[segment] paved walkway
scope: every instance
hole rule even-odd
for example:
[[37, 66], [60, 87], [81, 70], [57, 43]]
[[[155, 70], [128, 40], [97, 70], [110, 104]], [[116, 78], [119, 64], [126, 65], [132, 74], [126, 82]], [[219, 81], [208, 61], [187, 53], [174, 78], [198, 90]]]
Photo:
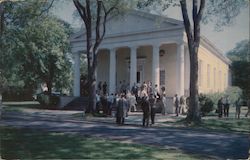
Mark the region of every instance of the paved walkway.
[[248, 157], [249, 143], [249, 136], [245, 134], [227, 133], [214, 132], [210, 131], [194, 129], [165, 127], [156, 127], [144, 128], [138, 125], [130, 125], [118, 126], [114, 124], [89, 121], [80, 121], [69, 119], [62, 119], [62, 116], [66, 116], [73, 113], [67, 112], [52, 112], [40, 111], [29, 112], [31, 113], [11, 113], [3, 114], [3, 118], [1, 121], [0, 125], [4, 126], [27, 127], [27, 128], [42, 129], [48, 131], [69, 132], [67, 133], [76, 132], [85, 135], [89, 135], [127, 142], [144, 144], [149, 145], [154, 145], [169, 149], [172, 148], [188, 153], [204, 154], [203, 155], [218, 159], [245, 159]]

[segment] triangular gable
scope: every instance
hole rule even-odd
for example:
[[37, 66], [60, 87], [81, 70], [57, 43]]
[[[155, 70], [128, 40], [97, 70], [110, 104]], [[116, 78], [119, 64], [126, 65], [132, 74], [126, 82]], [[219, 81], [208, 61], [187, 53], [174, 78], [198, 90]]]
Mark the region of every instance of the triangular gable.
[[[106, 38], [110, 35], [117, 35], [123, 34], [125, 35], [129, 33], [138, 33], [148, 31], [152, 31], [161, 29], [172, 28], [176, 28], [183, 27], [183, 23], [184, 22], [173, 19], [164, 17], [163, 16], [155, 15], [148, 13], [140, 11], [133, 10], [124, 15], [119, 15], [121, 16], [111, 18], [107, 21], [106, 26]], [[82, 30], [71, 37], [75, 40], [78, 39], [82, 39], [85, 34], [83, 34], [83, 30]]]

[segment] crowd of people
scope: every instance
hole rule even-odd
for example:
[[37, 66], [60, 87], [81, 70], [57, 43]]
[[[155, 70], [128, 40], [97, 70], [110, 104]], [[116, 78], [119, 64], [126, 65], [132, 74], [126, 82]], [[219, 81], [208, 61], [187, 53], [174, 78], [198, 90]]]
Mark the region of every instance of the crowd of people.
[[[229, 109], [231, 104], [230, 103], [229, 96], [224, 96], [226, 97], [221, 97], [218, 101], [218, 105], [217, 103], [218, 108], [217, 109], [218, 113], [218, 117], [220, 118], [225, 117], [229, 117]], [[234, 105], [236, 110], [235, 111], [235, 118], [240, 119], [241, 110], [242, 104], [243, 102], [241, 98], [240, 97], [231, 105]], [[246, 118], [250, 112], [250, 100], [247, 100], [248, 111], [245, 116]]]
[[[165, 115], [167, 110], [167, 98], [165, 93], [166, 91], [165, 87], [158, 88], [157, 84], [153, 86], [151, 82], [145, 83], [139, 85], [135, 83], [130, 90], [129, 84], [120, 81], [115, 94], [109, 94], [107, 88], [108, 84], [105, 82], [99, 82], [97, 91], [96, 96], [96, 110], [98, 113], [101, 109], [103, 112], [103, 114], [112, 116], [116, 118], [116, 124], [124, 124], [125, 117], [127, 117], [129, 113], [137, 111], [138, 109], [143, 111], [142, 124], [144, 126], [149, 126], [151, 121], [152, 126], [155, 122], [155, 116], [157, 109], [162, 111], [159, 111], [163, 114], [161, 115]], [[175, 113], [177, 117], [181, 114], [186, 114], [188, 109], [189, 103], [189, 98], [182, 96], [180, 97], [176, 94], [173, 99], [173, 104], [175, 108]], [[218, 101], [218, 106], [217, 110], [219, 118], [225, 117], [229, 117], [230, 101], [228, 96], [224, 96], [226, 97], [221, 97]], [[242, 102], [241, 97], [234, 104], [236, 109], [235, 116], [238, 120], [240, 118]], [[248, 111], [246, 115], [247, 117], [250, 112], [250, 100], [247, 101]]]
[[[143, 126], [149, 126], [149, 122], [151, 118], [151, 125], [155, 124], [155, 116], [157, 107], [161, 109], [161, 113], [164, 115], [166, 114], [167, 106], [167, 100], [165, 92], [165, 88], [163, 87], [159, 89], [157, 84], [153, 86], [151, 82], [144, 82], [141, 86], [135, 83], [130, 90], [128, 83], [127, 85], [124, 80], [123, 82], [120, 82], [116, 90], [115, 94], [111, 93], [110, 95], [107, 90], [107, 82], [98, 82], [98, 89], [96, 95], [96, 111], [98, 112], [102, 109], [104, 114], [112, 116], [116, 116], [116, 120], [117, 124], [124, 124], [125, 117], [127, 117], [129, 113], [141, 109], [143, 112], [142, 122]], [[180, 98], [176, 95], [173, 102], [176, 109], [176, 116], [186, 113], [187, 109], [186, 108], [186, 100], [184, 96], [180, 97]]]

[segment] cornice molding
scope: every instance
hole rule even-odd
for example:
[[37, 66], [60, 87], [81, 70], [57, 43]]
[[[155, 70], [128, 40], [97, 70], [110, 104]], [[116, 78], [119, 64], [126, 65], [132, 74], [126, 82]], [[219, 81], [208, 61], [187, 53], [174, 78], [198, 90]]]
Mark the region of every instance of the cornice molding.
[[224, 62], [229, 65], [231, 65], [232, 62], [221, 52], [223, 51], [220, 51], [217, 47], [216, 49], [215, 45], [204, 36], [201, 36], [201, 41], [200, 41], [202, 46], [209, 50], [210, 51], [216, 56], [222, 60]]

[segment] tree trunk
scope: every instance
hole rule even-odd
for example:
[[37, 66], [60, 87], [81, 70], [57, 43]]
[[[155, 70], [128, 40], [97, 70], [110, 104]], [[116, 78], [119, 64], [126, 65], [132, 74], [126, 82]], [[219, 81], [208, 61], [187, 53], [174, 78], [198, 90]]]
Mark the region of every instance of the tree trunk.
[[47, 80], [46, 83], [48, 90], [48, 94], [51, 95], [52, 93], [52, 81], [51, 80]]
[[189, 122], [200, 122], [201, 119], [199, 109], [198, 89], [198, 47], [195, 48], [194, 45], [191, 45], [191, 47], [189, 47], [190, 57], [190, 97], [189, 108], [188, 113], [186, 119]]
[[86, 110], [86, 113], [94, 113], [94, 112], [96, 108], [96, 66], [97, 60], [95, 54], [97, 53], [92, 52], [90, 53], [89, 54], [89, 58], [88, 60], [90, 65], [89, 66], [88, 77], [89, 93], [88, 102], [89, 100], [88, 106]]
[[189, 108], [188, 113], [186, 119], [188, 123], [193, 122], [198, 124], [201, 120], [199, 104], [198, 85], [198, 52], [200, 41], [200, 23], [205, 6], [205, 0], [201, 0], [199, 6], [199, 10], [198, 7], [198, 2], [197, 0], [193, 0], [193, 17], [193, 29], [192, 29], [189, 18], [187, 9], [187, 5], [186, 0], [180, 0], [181, 7], [184, 24], [188, 42], [188, 45], [190, 57], [190, 97]]
[[90, 75], [89, 86], [89, 101], [88, 106], [86, 110], [86, 113], [94, 113], [94, 112], [96, 108], [96, 78], [95, 76], [96, 68], [97, 67], [93, 66], [91, 71], [92, 71], [93, 74]]
[[[87, 0], [85, 0], [85, 5], [84, 5], [78, 0], [73, 0], [74, 4], [78, 11], [81, 17], [84, 22], [86, 30], [87, 51], [88, 73], [88, 81], [89, 89], [88, 87], [89, 95], [89, 101], [88, 106], [86, 109], [86, 113], [93, 113], [96, 108], [96, 75], [97, 57], [96, 52], [97, 54], [98, 47], [102, 41], [104, 37], [105, 33], [105, 28], [107, 16], [115, 9], [118, 4], [118, 1], [111, 7], [107, 10], [105, 6], [103, 1], [97, 0], [95, 1], [96, 3], [96, 7], [95, 28], [95, 33], [96, 37], [95, 38], [95, 42], [92, 43], [92, 20], [93, 18], [91, 12], [91, 6], [90, 4], [94, 1]], [[101, 18], [103, 17], [103, 19], [102, 26], [103, 28], [102, 35], [100, 30], [101, 22]], [[102, 10], [104, 14], [102, 17]]]

